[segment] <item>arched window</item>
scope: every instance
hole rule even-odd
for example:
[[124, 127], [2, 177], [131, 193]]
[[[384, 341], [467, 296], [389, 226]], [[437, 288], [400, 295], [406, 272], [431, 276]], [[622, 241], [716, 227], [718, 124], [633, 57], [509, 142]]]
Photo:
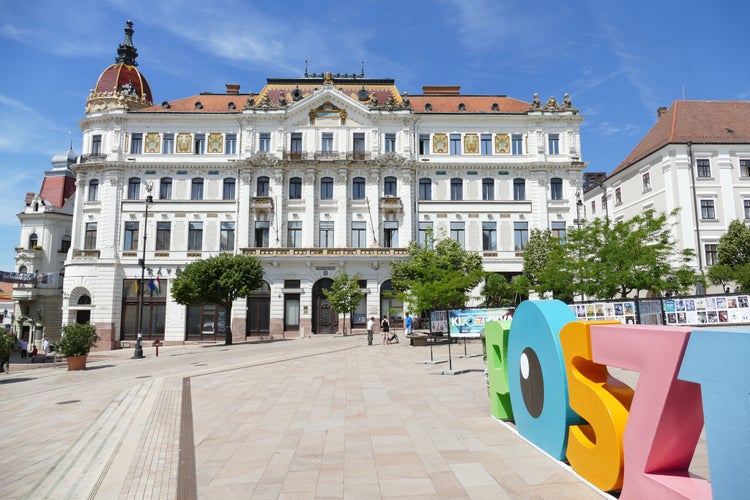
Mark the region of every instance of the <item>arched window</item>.
[[84, 294], [78, 299], [77, 304], [80, 305], [90, 305], [91, 303], [91, 299], [89, 295]]
[[164, 200], [171, 200], [172, 196], [172, 187], [173, 181], [171, 177], [165, 177], [160, 179], [159, 199]]
[[432, 183], [430, 178], [420, 178], [419, 181], [419, 191], [418, 196], [419, 200], [431, 200], [431, 189]]
[[485, 201], [489, 201], [494, 200], [495, 196], [494, 191], [494, 180], [490, 178], [484, 178], [482, 181], [482, 199]]
[[98, 179], [93, 179], [89, 181], [88, 192], [88, 196], [87, 201], [98, 201], [98, 189], [99, 183]]
[[525, 179], [521, 178], [515, 178], [513, 181], [513, 198], [515, 201], [526, 200], [525, 185]]
[[463, 200], [463, 180], [460, 178], [452, 178], [451, 181], [451, 185], [450, 190], [451, 200], [455, 201], [459, 201]]
[[553, 200], [563, 200], [563, 183], [561, 178], [552, 178], [550, 181], [550, 198]]
[[302, 195], [302, 179], [299, 177], [294, 177], [290, 179], [289, 188], [289, 199], [301, 199]]
[[223, 182], [223, 200], [235, 200], [235, 194], [236, 182], [235, 178], [226, 178]]
[[64, 235], [62, 238], [61, 243], [60, 250], [59, 250], [61, 253], [66, 252], [70, 249], [71, 243], [71, 236], [69, 235]]
[[352, 192], [352, 199], [357, 200], [361, 200], [365, 199], [365, 195], [366, 181], [364, 177], [356, 177], [353, 179]]
[[397, 197], [397, 181], [396, 177], [389, 176], [384, 178], [384, 196], [388, 196]]
[[333, 177], [323, 177], [321, 180], [320, 195], [320, 199], [324, 200], [328, 200], [333, 199]]
[[140, 182], [141, 184], [140, 178], [136, 177], [128, 179], [128, 188], [127, 199], [132, 200], [138, 200], [140, 197]]
[[203, 200], [203, 196], [204, 178], [193, 178], [191, 184], [191, 200]]
[[261, 176], [257, 178], [256, 185], [256, 197], [269, 197], [269, 191], [270, 181], [268, 176]]
[[32, 249], [38, 246], [38, 236], [36, 233], [32, 233], [29, 237], [29, 249]]

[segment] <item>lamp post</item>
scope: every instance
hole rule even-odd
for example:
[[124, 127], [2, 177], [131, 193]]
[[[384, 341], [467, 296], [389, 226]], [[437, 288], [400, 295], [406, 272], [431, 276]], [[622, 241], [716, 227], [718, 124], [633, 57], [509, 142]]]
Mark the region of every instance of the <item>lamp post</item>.
[[[581, 198], [581, 192], [579, 188], [575, 194], [577, 199], [576, 204], [576, 222], [578, 231], [580, 232], [585, 209], [584, 204]], [[581, 259], [582, 261], [581, 252], [581, 247], [579, 242], [578, 249], [578, 253], [579, 261], [578, 265], [580, 274]], [[582, 286], [582, 280], [579, 273], [578, 281], [580, 286]], [[584, 294], [582, 289], [581, 292], [581, 301], [585, 300], [584, 299]]]
[[152, 185], [150, 182], [146, 184], [147, 194], [145, 201], [145, 215], [143, 233], [143, 239], [142, 258], [138, 260], [141, 268], [141, 275], [138, 290], [139, 299], [138, 310], [138, 328], [136, 344], [133, 355], [131, 359], [141, 359], [145, 357], [143, 353], [142, 343], [143, 321], [143, 307], [145, 288], [145, 272], [146, 266], [145, 261], [147, 237], [147, 225], [148, 221], [149, 205], [153, 202], [153, 198], [151, 194], [152, 189]]

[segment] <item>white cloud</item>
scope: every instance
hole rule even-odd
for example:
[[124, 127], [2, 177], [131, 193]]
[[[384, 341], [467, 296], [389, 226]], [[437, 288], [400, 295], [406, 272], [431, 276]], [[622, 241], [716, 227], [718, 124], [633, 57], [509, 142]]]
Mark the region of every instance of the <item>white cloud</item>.
[[636, 124], [615, 125], [607, 121], [602, 121], [597, 125], [596, 129], [599, 134], [603, 136], [636, 136], [639, 132], [639, 128]]
[[33, 109], [20, 102], [0, 94], [0, 106], [4, 111], [0, 116], [0, 152], [7, 153], [22, 153], [30, 151], [46, 152], [53, 156], [53, 151], [60, 152], [62, 141], [58, 139], [54, 139], [55, 145], [48, 139], [52, 136], [62, 137], [66, 130], [53, 120], [38, 113]]

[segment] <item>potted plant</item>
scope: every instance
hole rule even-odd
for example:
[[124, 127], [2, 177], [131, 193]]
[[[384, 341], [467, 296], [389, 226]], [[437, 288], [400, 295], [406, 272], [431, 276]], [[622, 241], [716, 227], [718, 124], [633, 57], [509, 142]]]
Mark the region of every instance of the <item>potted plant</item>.
[[9, 361], [13, 346], [15, 342], [14, 336], [8, 331], [0, 327], [0, 372], [4, 372], [6, 365], [7, 365], [9, 369]]
[[55, 348], [67, 358], [68, 366], [68, 370], [80, 370], [85, 369], [87, 356], [91, 349], [99, 339], [96, 333], [96, 327], [89, 323], [74, 323], [63, 326], [61, 331], [62, 335], [61, 339], [56, 342]]

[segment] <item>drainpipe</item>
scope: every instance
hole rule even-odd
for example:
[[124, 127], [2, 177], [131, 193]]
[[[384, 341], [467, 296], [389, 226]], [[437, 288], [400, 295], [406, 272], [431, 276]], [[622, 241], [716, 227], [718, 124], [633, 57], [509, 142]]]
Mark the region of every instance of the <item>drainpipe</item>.
[[[695, 181], [694, 165], [692, 149], [692, 141], [687, 142], [690, 170], [691, 185], [693, 197], [692, 197], [694, 216], [697, 257], [698, 259], [698, 269], [701, 275], [701, 280], [705, 277], [702, 254], [700, 230], [697, 195]], [[696, 294], [698, 294], [698, 286], [696, 283]]]

